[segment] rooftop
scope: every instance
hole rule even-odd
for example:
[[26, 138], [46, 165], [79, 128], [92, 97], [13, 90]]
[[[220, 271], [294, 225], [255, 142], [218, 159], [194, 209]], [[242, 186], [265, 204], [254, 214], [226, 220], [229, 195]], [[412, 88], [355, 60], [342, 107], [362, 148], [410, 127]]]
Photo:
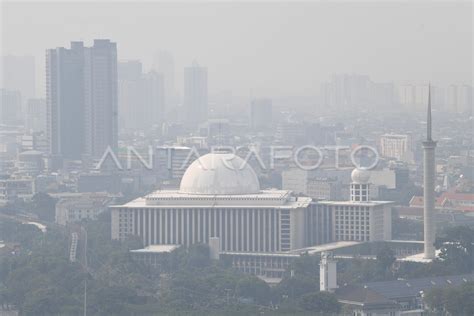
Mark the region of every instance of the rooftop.
[[270, 207], [293, 208], [307, 207], [311, 203], [312, 199], [308, 197], [296, 197], [292, 196], [292, 192], [287, 190], [263, 190], [258, 193], [252, 194], [223, 194], [219, 195], [203, 194], [193, 194], [183, 193], [177, 190], [158, 190], [144, 197], [138, 198], [118, 207], [140, 208], [147, 207], [154, 208], [171, 207], [213, 207], [217, 206], [226, 207], [251, 207], [255, 208], [262, 207]]
[[292, 249], [291, 253], [299, 254], [304, 253], [312, 254], [339, 249], [342, 248], [353, 246], [360, 244], [362, 244], [362, 242], [352, 241], [337, 241], [339, 242], [334, 242], [315, 246], [293, 250]]
[[179, 245], [172, 244], [160, 245], [154, 244], [146, 247], [142, 249], [130, 250], [131, 253], [169, 253], [179, 248], [181, 246]]
[[341, 201], [328, 201], [322, 200], [317, 202], [318, 204], [333, 205], [355, 206], [374, 206], [383, 205], [394, 204], [394, 202], [392, 201]]
[[394, 299], [415, 296], [419, 296], [421, 291], [427, 291], [435, 287], [457, 286], [469, 282], [474, 282], [474, 273], [471, 274], [455, 275], [414, 279], [389, 281], [365, 283], [365, 286], [389, 299]]

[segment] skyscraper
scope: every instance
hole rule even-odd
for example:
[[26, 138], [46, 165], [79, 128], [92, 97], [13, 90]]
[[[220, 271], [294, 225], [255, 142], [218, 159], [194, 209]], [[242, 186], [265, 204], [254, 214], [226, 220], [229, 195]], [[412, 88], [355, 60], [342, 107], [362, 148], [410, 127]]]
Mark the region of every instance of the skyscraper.
[[176, 100], [175, 79], [175, 68], [173, 56], [169, 52], [165, 51], [162, 51], [154, 56], [153, 69], [158, 73], [162, 74], [163, 78], [165, 99], [164, 101], [167, 109], [168, 110], [172, 109], [175, 105]]
[[252, 101], [251, 106], [250, 116], [251, 120], [251, 128], [254, 130], [267, 130], [271, 129], [272, 125], [272, 99], [257, 99]]
[[196, 61], [190, 66], [184, 68], [184, 99], [185, 121], [190, 127], [195, 127], [201, 123], [206, 121], [208, 117], [208, 96], [207, 73], [207, 68], [199, 66]]
[[108, 146], [116, 149], [117, 143], [117, 59], [116, 44], [106, 40], [94, 40], [94, 46], [85, 48], [82, 42], [71, 42], [71, 49], [61, 47], [54, 49], [50, 49], [46, 51], [47, 116], [48, 124], [47, 128], [50, 152], [54, 156], [59, 156], [66, 159], [81, 159], [84, 155], [92, 157], [100, 157]]
[[144, 115], [142, 107], [143, 102], [142, 99], [143, 95], [141, 85], [142, 87], [142, 63], [137, 60], [118, 61], [118, 95], [119, 117], [119, 125], [121, 129], [133, 130], [137, 129], [141, 126], [137, 123]]
[[27, 128], [34, 132], [46, 132], [46, 103], [45, 99], [37, 98], [27, 100], [27, 111], [26, 124]]
[[151, 71], [144, 74], [142, 72], [142, 65], [140, 61], [123, 61], [118, 63], [119, 75], [118, 73], [119, 88], [119, 120], [121, 128], [132, 130], [148, 130], [155, 126], [159, 126], [164, 122], [165, 116], [165, 92], [163, 75], [155, 71]]
[[109, 145], [113, 149], [117, 149], [118, 139], [118, 118], [117, 73], [117, 55], [116, 44], [104, 39], [94, 40], [94, 46], [85, 49], [85, 93], [86, 97], [85, 108], [85, 154], [92, 157], [101, 157]]
[[473, 90], [471, 86], [467, 85], [450, 85], [447, 89], [446, 104], [447, 110], [451, 112], [460, 113], [470, 115], [473, 110]]
[[144, 125], [149, 128], [153, 127], [155, 125], [161, 128], [161, 124], [165, 122], [165, 111], [166, 107], [165, 102], [166, 92], [165, 94], [164, 78], [162, 74], [155, 71], [150, 71], [142, 76], [144, 109], [146, 114], [146, 116], [143, 122]]
[[435, 259], [435, 248], [434, 244], [435, 240], [436, 228], [434, 218], [435, 214], [435, 210], [434, 206], [435, 202], [434, 192], [435, 186], [435, 154], [436, 142], [432, 140], [432, 129], [431, 106], [431, 102], [430, 87], [428, 90], [428, 100], [427, 123], [427, 138], [423, 143], [424, 161], [423, 159], [424, 167], [423, 174], [424, 172], [424, 255], [425, 259]]

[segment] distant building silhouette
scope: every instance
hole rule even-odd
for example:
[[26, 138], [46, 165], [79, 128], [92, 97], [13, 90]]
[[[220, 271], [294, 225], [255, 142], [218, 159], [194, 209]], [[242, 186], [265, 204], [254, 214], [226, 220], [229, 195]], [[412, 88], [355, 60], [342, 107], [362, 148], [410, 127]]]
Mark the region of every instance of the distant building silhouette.
[[272, 99], [256, 99], [251, 102], [250, 110], [251, 128], [258, 131], [271, 129], [272, 125]]
[[163, 75], [155, 71], [151, 71], [143, 75], [141, 62], [136, 60], [129, 61], [120, 61], [118, 64], [118, 74], [119, 120], [120, 128], [131, 130], [149, 130], [154, 126], [161, 126], [165, 119], [165, 92]]
[[184, 109], [185, 121], [190, 127], [194, 127], [206, 121], [208, 117], [208, 89], [207, 68], [199, 66], [196, 61], [191, 66], [185, 67], [184, 72]]
[[22, 120], [21, 119], [21, 93], [18, 91], [12, 91], [5, 89], [0, 89], [0, 124], [11, 125], [20, 125]]
[[169, 52], [165, 51], [162, 51], [154, 56], [153, 69], [155, 72], [162, 74], [163, 78], [165, 100], [165, 106], [168, 111], [175, 107], [176, 103], [175, 77], [175, 68], [173, 56]]
[[0, 86], [5, 89], [20, 92], [22, 101], [22, 107], [21, 109], [23, 116], [26, 112], [26, 104], [28, 99], [36, 97], [36, 83], [35, 60], [34, 56], [20, 56], [8, 55], [3, 57], [2, 68], [3, 66], [2, 77], [2, 82]]
[[142, 76], [143, 90], [143, 97], [145, 117], [143, 123], [146, 127], [151, 128], [154, 126], [159, 126], [161, 130], [161, 125], [165, 122], [166, 114], [166, 107], [165, 100], [166, 96], [165, 87], [165, 83], [164, 78], [162, 74], [155, 71], [150, 71]]
[[141, 87], [142, 85], [141, 81], [142, 73], [142, 63], [137, 60], [118, 61], [118, 96], [119, 118], [119, 125], [120, 129], [137, 129], [140, 127], [138, 122], [143, 116], [143, 110], [141, 106], [143, 104]]
[[27, 101], [27, 108], [26, 125], [28, 129], [34, 132], [46, 132], [46, 103], [45, 99], [38, 98], [34, 98]]
[[472, 114], [474, 105], [473, 100], [473, 88], [468, 85], [451, 85], [447, 87], [446, 102], [447, 110], [451, 112], [466, 114]]

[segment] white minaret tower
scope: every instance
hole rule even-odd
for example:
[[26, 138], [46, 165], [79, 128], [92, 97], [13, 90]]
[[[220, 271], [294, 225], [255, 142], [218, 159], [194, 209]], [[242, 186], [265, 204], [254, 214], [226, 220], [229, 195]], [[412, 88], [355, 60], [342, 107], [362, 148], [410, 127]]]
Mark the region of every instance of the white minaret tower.
[[431, 98], [430, 87], [429, 85], [428, 95], [427, 126], [427, 138], [423, 143], [424, 161], [423, 159], [424, 167], [423, 173], [424, 175], [424, 259], [435, 259], [435, 246], [434, 248], [436, 226], [434, 221], [435, 213], [435, 198], [434, 194], [435, 186], [435, 154], [436, 142], [432, 140], [432, 129], [431, 106]]

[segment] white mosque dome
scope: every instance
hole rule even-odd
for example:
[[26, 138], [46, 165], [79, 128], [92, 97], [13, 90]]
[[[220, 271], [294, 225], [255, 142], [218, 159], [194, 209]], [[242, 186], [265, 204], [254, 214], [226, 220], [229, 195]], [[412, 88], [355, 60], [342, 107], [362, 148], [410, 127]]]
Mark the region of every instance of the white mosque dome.
[[253, 194], [260, 192], [260, 187], [258, 179], [253, 169], [241, 158], [231, 153], [212, 153], [202, 156], [193, 162], [188, 168], [184, 174], [180, 186], [180, 192], [190, 194], [217, 195], [230, 195]]
[[370, 177], [371, 176], [370, 171], [364, 168], [355, 168], [352, 172], [351, 174], [352, 182], [356, 184], [365, 184], [369, 183]]

